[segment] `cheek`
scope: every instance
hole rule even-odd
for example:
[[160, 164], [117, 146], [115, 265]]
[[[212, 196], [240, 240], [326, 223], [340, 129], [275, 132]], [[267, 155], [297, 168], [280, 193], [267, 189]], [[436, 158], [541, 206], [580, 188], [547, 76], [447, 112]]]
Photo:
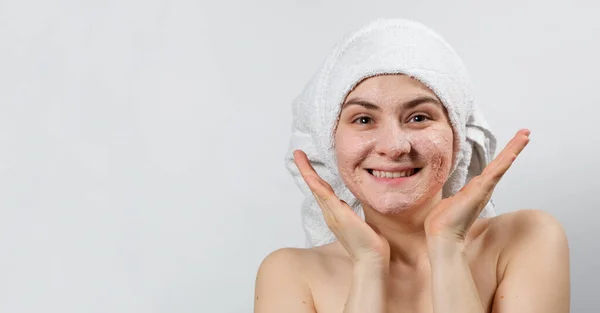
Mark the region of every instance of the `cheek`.
[[429, 165], [436, 181], [443, 183], [447, 178], [452, 165], [453, 155], [453, 135], [451, 129], [433, 129], [430, 131], [424, 132], [418, 135], [413, 136], [413, 147], [418, 149], [418, 153], [425, 163]]
[[336, 133], [335, 142], [335, 152], [339, 162], [347, 163], [355, 161], [363, 156], [365, 152], [368, 148], [370, 140], [364, 136], [357, 135], [351, 132], [343, 131], [343, 130]]
[[349, 179], [359, 183], [355, 177], [357, 174], [356, 168], [364, 159], [368, 154], [371, 145], [373, 141], [372, 139], [366, 136], [362, 136], [341, 130], [336, 134], [335, 141], [335, 151], [340, 174], [345, 182], [349, 184]]

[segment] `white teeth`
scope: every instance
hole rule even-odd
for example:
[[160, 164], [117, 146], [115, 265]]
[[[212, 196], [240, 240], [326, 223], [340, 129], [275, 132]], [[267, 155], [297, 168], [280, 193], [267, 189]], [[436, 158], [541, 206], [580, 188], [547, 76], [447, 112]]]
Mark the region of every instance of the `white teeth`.
[[372, 171], [373, 175], [377, 177], [384, 178], [394, 178], [405, 177], [410, 176], [414, 174], [414, 169], [409, 170], [400, 172], [387, 172], [375, 170]]

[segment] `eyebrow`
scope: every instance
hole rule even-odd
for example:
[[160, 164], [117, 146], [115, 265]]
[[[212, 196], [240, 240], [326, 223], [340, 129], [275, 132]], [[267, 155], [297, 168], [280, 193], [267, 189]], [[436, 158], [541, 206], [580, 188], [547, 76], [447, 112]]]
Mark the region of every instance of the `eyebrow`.
[[[411, 109], [420, 105], [424, 103], [433, 103], [443, 108], [443, 105], [436, 99], [430, 96], [420, 96], [416, 98], [406, 102], [402, 104], [404, 109]], [[380, 107], [369, 101], [358, 97], [353, 97], [343, 104], [342, 109], [350, 105], [359, 105], [365, 108], [370, 110], [381, 111]]]

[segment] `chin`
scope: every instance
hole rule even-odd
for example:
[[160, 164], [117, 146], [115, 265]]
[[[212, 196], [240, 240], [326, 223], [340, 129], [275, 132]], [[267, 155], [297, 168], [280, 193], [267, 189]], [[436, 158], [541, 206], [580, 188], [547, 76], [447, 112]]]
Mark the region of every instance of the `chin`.
[[359, 199], [359, 200], [373, 210], [385, 215], [390, 215], [408, 212], [413, 210], [417, 210], [427, 206], [427, 204], [439, 197], [441, 200], [441, 188], [430, 188], [429, 190], [425, 191], [414, 190], [402, 192], [393, 192], [369, 194], [363, 193]]
[[390, 195], [388, 196], [380, 196], [375, 199], [366, 199], [365, 203], [369, 205], [372, 209], [382, 214], [387, 215], [396, 214], [408, 211], [412, 209], [417, 206], [419, 201], [418, 197], [410, 197], [410, 195]]

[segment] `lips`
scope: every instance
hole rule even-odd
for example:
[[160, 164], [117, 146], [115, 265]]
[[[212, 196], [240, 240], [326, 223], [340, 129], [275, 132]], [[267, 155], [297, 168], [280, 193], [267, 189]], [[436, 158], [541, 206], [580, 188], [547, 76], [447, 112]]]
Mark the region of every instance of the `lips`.
[[406, 168], [408, 169], [403, 169], [392, 171], [381, 170], [373, 169], [367, 169], [368, 173], [377, 178], [386, 179], [390, 179], [405, 178], [410, 177], [416, 174], [420, 171], [420, 168]]
[[419, 168], [413, 168], [411, 169], [405, 169], [401, 171], [396, 171], [392, 172], [376, 170], [372, 169], [367, 169], [369, 176], [375, 183], [380, 184], [384, 186], [395, 188], [402, 188], [403, 185], [411, 183], [418, 175], [421, 169]]

